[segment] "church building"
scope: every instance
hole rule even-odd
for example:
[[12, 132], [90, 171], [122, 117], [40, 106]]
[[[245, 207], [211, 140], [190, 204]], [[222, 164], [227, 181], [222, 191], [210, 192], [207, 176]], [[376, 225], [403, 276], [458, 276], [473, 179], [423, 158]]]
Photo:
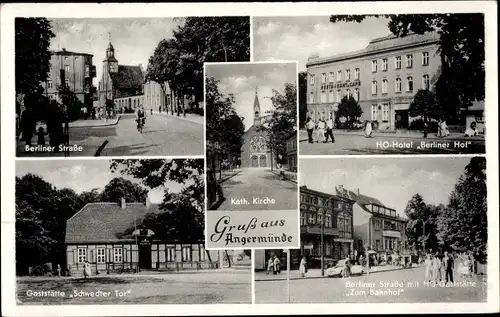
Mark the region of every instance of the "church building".
[[271, 168], [271, 150], [267, 147], [268, 135], [264, 125], [266, 116], [263, 116], [261, 112], [257, 89], [256, 88], [253, 109], [253, 124], [243, 135], [243, 144], [241, 148], [241, 168]]
[[99, 107], [105, 107], [107, 100], [112, 100], [115, 105], [115, 112], [121, 112], [124, 110], [133, 110], [142, 103], [143, 93], [144, 74], [141, 65], [136, 66], [120, 65], [115, 57], [115, 50], [110, 40], [106, 53], [106, 57], [103, 61], [103, 70], [101, 79], [99, 83]]

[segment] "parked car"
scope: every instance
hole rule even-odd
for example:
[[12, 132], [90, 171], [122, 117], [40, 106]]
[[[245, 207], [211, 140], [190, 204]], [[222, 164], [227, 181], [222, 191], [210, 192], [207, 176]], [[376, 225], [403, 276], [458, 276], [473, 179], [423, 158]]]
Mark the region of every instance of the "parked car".
[[[339, 277], [343, 275], [343, 271], [345, 266], [345, 261], [347, 260], [339, 260], [336, 264], [335, 266], [328, 268], [326, 272], [328, 277], [334, 277], [339, 276]], [[354, 275], [360, 275], [364, 274], [365, 270], [361, 265], [351, 265], [350, 270], [351, 268], [351, 276]]]

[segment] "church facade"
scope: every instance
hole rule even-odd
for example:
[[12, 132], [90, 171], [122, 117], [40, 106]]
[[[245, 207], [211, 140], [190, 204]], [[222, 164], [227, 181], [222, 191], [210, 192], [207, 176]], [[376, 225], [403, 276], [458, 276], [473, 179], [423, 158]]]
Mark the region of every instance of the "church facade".
[[272, 163], [271, 152], [267, 145], [268, 139], [268, 134], [264, 126], [265, 116], [262, 116], [260, 106], [257, 90], [256, 90], [253, 107], [253, 124], [243, 135], [243, 144], [241, 148], [241, 168], [270, 168]]

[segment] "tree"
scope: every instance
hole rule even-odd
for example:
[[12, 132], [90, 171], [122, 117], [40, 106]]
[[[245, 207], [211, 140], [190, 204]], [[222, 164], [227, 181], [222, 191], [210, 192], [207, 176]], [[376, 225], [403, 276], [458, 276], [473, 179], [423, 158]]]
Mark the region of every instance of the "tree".
[[426, 204], [422, 196], [417, 193], [409, 200], [405, 209], [405, 213], [408, 219], [409, 219], [406, 228], [406, 234], [408, 245], [416, 249], [420, 247], [427, 250], [430, 249], [436, 251], [438, 246], [437, 241], [437, 231], [436, 220], [439, 213], [443, 208], [443, 206], [435, 206]]
[[344, 96], [341, 101], [338, 107], [338, 118], [343, 117], [345, 118], [347, 123], [348, 127], [352, 128], [354, 124], [362, 114], [363, 112], [359, 104], [353, 96]]
[[464, 174], [460, 177], [455, 187], [450, 196], [448, 205], [438, 219], [438, 226], [439, 230], [438, 239], [446, 248], [463, 251], [471, 251], [475, 254], [477, 260], [482, 261], [486, 259], [487, 253], [487, 197], [486, 172], [486, 159], [483, 157], [473, 157], [470, 162], [465, 168]]
[[426, 123], [431, 119], [439, 119], [442, 115], [442, 110], [439, 102], [436, 96], [432, 91], [421, 89], [419, 89], [415, 95], [409, 107], [409, 112], [410, 116], [414, 117], [421, 116]]
[[98, 200], [104, 202], [115, 202], [119, 203], [122, 197], [128, 202], [143, 202], [147, 199], [148, 191], [139, 185], [132, 182], [121, 177], [115, 177], [105, 186], [103, 192], [98, 196]]
[[[439, 50], [441, 61], [441, 73], [435, 87], [437, 99], [443, 107], [445, 119], [451, 122], [457, 121], [461, 108], [468, 108], [475, 100], [484, 100], [485, 94], [485, 81], [484, 58], [485, 54], [484, 39], [485, 28], [484, 23], [484, 15], [480, 13], [467, 13], [465, 14], [418, 14], [384, 15], [384, 17], [389, 19], [388, 28], [395, 35], [399, 37], [405, 36], [412, 32], [418, 34], [433, 31], [439, 33]], [[339, 21], [352, 22], [362, 22], [368, 15], [332, 15], [329, 20], [334, 23]], [[373, 17], [381, 17], [377, 15], [369, 15]]]
[[[69, 121], [73, 121], [79, 118], [81, 113], [81, 108], [83, 107], [83, 103], [79, 100], [75, 93], [70, 89], [70, 87], [65, 84], [61, 84], [58, 88], [58, 94], [61, 100], [62, 105], [66, 107], [66, 114]], [[113, 101], [107, 99], [106, 103], [106, 107], [108, 107], [108, 101]]]
[[260, 127], [262, 129], [268, 131], [268, 146], [277, 157], [282, 156], [284, 161], [286, 154], [286, 148], [287, 140], [296, 130], [297, 102], [297, 92], [296, 85], [286, 82], [283, 94], [276, 90], [273, 90], [273, 95], [271, 99], [274, 106], [274, 110], [267, 124]]
[[306, 122], [308, 109], [307, 111], [307, 72], [303, 71], [304, 72], [299, 72], [298, 84], [299, 90], [298, 88], [299, 100], [299, 128], [304, 128]]

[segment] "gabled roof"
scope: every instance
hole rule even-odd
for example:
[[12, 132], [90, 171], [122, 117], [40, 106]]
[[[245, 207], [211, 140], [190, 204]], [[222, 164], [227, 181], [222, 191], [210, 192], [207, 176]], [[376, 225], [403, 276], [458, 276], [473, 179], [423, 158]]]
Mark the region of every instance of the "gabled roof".
[[[255, 95], [253, 109], [257, 109], [255, 108], [259, 109], [259, 113], [260, 111], [260, 104], [258, 99], [258, 95], [256, 91]], [[259, 114], [260, 116], [260, 113]]]
[[61, 55], [65, 56], [76, 55], [91, 56], [92, 58], [93, 54], [92, 54], [80, 52], [67, 51], [67, 50], [63, 48], [62, 50], [54, 50], [50, 51], [52, 55]]
[[359, 204], [364, 206], [365, 205], [369, 205], [373, 204], [384, 207], [388, 209], [393, 209], [391, 208], [386, 206], [379, 200], [375, 198], [365, 195], [361, 194], [357, 194], [352, 191], [348, 191], [350, 198], [354, 200]]
[[65, 244], [90, 243], [118, 242], [126, 230], [131, 228], [135, 225], [140, 225], [144, 216], [148, 213], [162, 213], [157, 204], [151, 204], [148, 209], [144, 203], [127, 203], [125, 208], [121, 208], [120, 204], [116, 203], [111, 203], [103, 202], [101, 203], [90, 203], [85, 206], [71, 218], [67, 220]]
[[110, 73], [111, 78], [113, 82], [113, 88], [118, 89], [141, 89], [142, 91], [142, 87], [144, 80], [144, 76], [142, 70], [140, 66], [130, 66], [118, 65], [118, 72], [114, 73]]

